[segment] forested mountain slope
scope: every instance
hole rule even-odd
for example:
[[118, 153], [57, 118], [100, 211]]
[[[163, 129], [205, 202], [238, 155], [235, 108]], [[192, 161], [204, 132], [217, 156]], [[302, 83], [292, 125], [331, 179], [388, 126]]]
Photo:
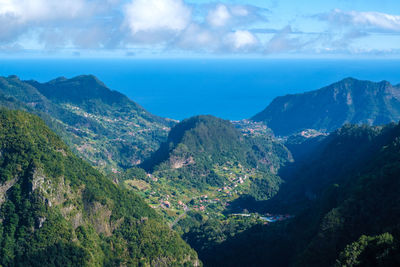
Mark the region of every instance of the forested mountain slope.
[[199, 265], [196, 253], [174, 232], [167, 227], [163, 220], [139, 197], [134, 193], [120, 188], [71, 152], [67, 146], [36, 116], [23, 112], [0, 109], [0, 265], [5, 266], [142, 266], [166, 266]]
[[[264, 226], [258, 225], [209, 250], [213, 252], [204, 261], [207, 266], [217, 266], [223, 264], [227, 266], [264, 266], [268, 264], [275, 266], [397, 266], [400, 262], [400, 194], [400, 152], [399, 148], [400, 126], [392, 124], [384, 127], [346, 126], [334, 133], [319, 149], [312, 162], [302, 168], [287, 182], [286, 189], [278, 194], [280, 200], [288, 197], [288, 205], [281, 205], [281, 212], [291, 211], [294, 218]], [[311, 188], [313, 194], [309, 194], [307, 188]]]
[[166, 137], [170, 127], [174, 122], [150, 114], [137, 104], [118, 92], [111, 90], [95, 77], [90, 75], [83, 75], [71, 79], [59, 78], [46, 83], [41, 83], [34, 81], [22, 81], [15, 76], [0, 77], [0, 93], [3, 97], [0, 101], [1, 105], [11, 108], [23, 109], [37, 114], [72, 147], [73, 151], [86, 159], [96, 166], [107, 171], [116, 171], [134, 166], [152, 153]]
[[358, 124], [379, 125], [400, 120], [400, 87], [392, 85], [386, 81], [379, 82], [363, 81], [351, 78], [348, 78], [321, 89], [300, 94], [288, 95], [275, 98], [266, 109], [251, 118], [255, 121], [263, 121], [273, 130], [276, 135], [285, 136], [297, 133], [307, 129], [313, 129], [326, 132], [330, 132], [335, 130], [347, 123]]
[[313, 148], [295, 163], [288, 167], [290, 172], [283, 169], [279, 176], [287, 182], [281, 188], [279, 194], [269, 202], [268, 208], [274, 210], [278, 209], [282, 212], [295, 212], [299, 208], [304, 208], [317, 199], [329, 185], [336, 183], [342, 183], [351, 175], [359, 173], [361, 168], [364, 168], [369, 160], [377, 154], [382, 148], [393, 136], [393, 131], [394, 123], [383, 127], [380, 126], [372, 127], [364, 125], [358, 126], [347, 124], [329, 135], [315, 144], [307, 144]]

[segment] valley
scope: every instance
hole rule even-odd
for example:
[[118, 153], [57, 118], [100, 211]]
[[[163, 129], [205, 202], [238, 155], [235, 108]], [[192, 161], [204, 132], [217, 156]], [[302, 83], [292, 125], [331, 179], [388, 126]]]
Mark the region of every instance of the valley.
[[396, 267], [400, 266], [400, 0], [375, 1], [209, 0], [0, 0], [0, 267]]
[[203, 189], [189, 188], [183, 184], [172, 182], [167, 177], [163, 177], [157, 172], [148, 176], [147, 182], [143, 180], [124, 180], [125, 186], [136, 192], [140, 195], [154, 208], [164, 215], [170, 221], [174, 220], [173, 226], [177, 223], [177, 217], [181, 218], [189, 211], [195, 211], [217, 218], [221, 216], [223, 212], [230, 202], [236, 199], [241, 195], [249, 192], [251, 184], [251, 179], [256, 179], [256, 171], [230, 166], [228, 162], [227, 167], [215, 166], [214, 170], [218, 176], [226, 177], [226, 181], [222, 187], [210, 186]]
[[[45, 83], [22, 81], [16, 76], [0, 78], [1, 130], [0, 164], [1, 178], [1, 230], [5, 237], [0, 240], [2, 264], [6, 266], [16, 258], [22, 261], [50, 260], [43, 254], [46, 249], [54, 250], [54, 256], [66, 249], [83, 256], [66, 259], [91, 265], [118, 264], [138, 265], [241, 266], [246, 264], [258, 266], [268, 262], [276, 266], [327, 266], [348, 261], [355, 257], [362, 263], [371, 257], [378, 262], [397, 262], [398, 238], [397, 171], [399, 127], [395, 122], [400, 111], [398, 88], [389, 84], [346, 79], [325, 88], [298, 96], [289, 96], [284, 108], [275, 115], [283, 100], [279, 98], [252, 119], [229, 121], [209, 115], [201, 115], [178, 121], [158, 117], [149, 113], [122, 94], [111, 90], [94, 76], [79, 76], [71, 79], [61, 78]], [[323, 118], [311, 119], [322, 123], [300, 125], [289, 121], [309, 116], [309, 107], [320, 101], [329, 103], [333, 100], [332, 109], [340, 109], [347, 119], [335, 112], [327, 112]], [[43, 227], [55, 227], [52, 222], [73, 234], [39, 245], [28, 238], [42, 242], [47, 235], [37, 236]], [[352, 105], [364, 97], [362, 87], [377, 94], [372, 104], [364, 111]], [[343, 94], [351, 96], [352, 103], [338, 101]], [[370, 214], [386, 219], [378, 223]], [[23, 246], [30, 254], [18, 254]], [[309, 106], [299, 105], [299, 100], [309, 102]], [[36, 201], [34, 208], [28, 205], [28, 201]], [[363, 228], [357, 228], [362, 220]], [[130, 251], [122, 250], [127, 245]]]

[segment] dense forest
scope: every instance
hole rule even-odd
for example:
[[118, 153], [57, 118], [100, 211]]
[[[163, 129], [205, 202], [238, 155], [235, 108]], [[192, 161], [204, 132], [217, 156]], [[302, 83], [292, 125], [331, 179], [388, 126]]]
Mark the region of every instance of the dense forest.
[[282, 212], [290, 212], [294, 215], [293, 219], [269, 225], [257, 225], [223, 242], [208, 248], [209, 253], [201, 258], [207, 266], [263, 266], [267, 264], [275, 266], [398, 266], [400, 262], [399, 232], [400, 228], [400, 199], [398, 193], [400, 189], [400, 171], [399, 167], [400, 157], [399, 147], [400, 133], [400, 125], [393, 124], [383, 127], [375, 127], [346, 125], [324, 140], [310, 157], [309, 163], [303, 164], [293, 171], [286, 184], [273, 200], [262, 203], [268, 211], [273, 208]]
[[139, 197], [133, 192], [120, 188], [86, 163], [72, 154], [68, 147], [37, 117], [24, 112], [1, 109], [0, 114], [0, 170], [1, 188], [0, 195], [1, 206], [0, 215], [0, 264], [4, 266], [108, 266], [131, 265], [186, 265], [191, 266], [199, 264], [196, 254], [177, 234], [169, 229], [158, 215]]

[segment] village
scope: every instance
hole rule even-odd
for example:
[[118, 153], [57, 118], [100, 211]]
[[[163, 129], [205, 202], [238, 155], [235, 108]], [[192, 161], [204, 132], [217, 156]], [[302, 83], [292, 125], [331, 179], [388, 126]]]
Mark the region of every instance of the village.
[[[248, 183], [246, 183], [251, 175], [255, 173], [255, 169], [245, 169], [239, 164], [235, 165], [231, 163], [226, 163], [232, 166], [216, 166], [215, 170], [218, 174], [227, 178], [222, 187], [212, 188], [209, 189], [207, 194], [195, 194], [190, 200], [185, 202], [184, 199], [177, 199], [177, 194], [166, 195], [160, 198], [159, 203], [162, 208], [183, 210], [184, 211], [188, 209], [201, 212], [213, 212], [216, 208], [218, 206], [223, 209], [230, 204], [228, 202], [236, 198], [245, 191], [246, 187], [248, 187]], [[153, 181], [157, 182], [158, 178], [153, 178]]]
[[[216, 187], [209, 186], [206, 190], [189, 189], [183, 186], [179, 187], [169, 184], [171, 181], [164, 177], [158, 177], [157, 174], [147, 174], [148, 181], [138, 180], [126, 180], [125, 184], [135, 189], [147, 200], [151, 207], [155, 209], [166, 217], [169, 222], [171, 228], [177, 224], [181, 219], [185, 218], [186, 214], [190, 211], [201, 213], [209, 217], [219, 217], [229, 207], [231, 202], [247, 192], [250, 187], [252, 177], [257, 176], [257, 170], [243, 167], [238, 163], [226, 162], [223, 166], [215, 165], [214, 170], [218, 175], [225, 178], [224, 186]], [[264, 222], [266, 224], [286, 220], [293, 217], [287, 214], [283, 215], [248, 213], [240, 213], [229, 214], [226, 216], [233, 216], [252, 217]]]

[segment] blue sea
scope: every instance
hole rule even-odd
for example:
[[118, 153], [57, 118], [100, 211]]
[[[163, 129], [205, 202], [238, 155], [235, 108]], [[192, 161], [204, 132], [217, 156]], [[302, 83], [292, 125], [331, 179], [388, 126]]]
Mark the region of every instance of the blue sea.
[[386, 80], [394, 84], [400, 84], [400, 60], [320, 60], [236, 59], [182, 59], [176, 60], [166, 59], [37, 59], [12, 59], [0, 61], [0, 76], [6, 76], [14, 74], [25, 80], [34, 79], [43, 82], [62, 76], [69, 78], [83, 74], [94, 74], [110, 88], [122, 92], [151, 112], [157, 115], [180, 120], [198, 114], [211, 114], [222, 118], [234, 120], [248, 118], [262, 110], [277, 96], [315, 90], [347, 77], [377, 81]]

